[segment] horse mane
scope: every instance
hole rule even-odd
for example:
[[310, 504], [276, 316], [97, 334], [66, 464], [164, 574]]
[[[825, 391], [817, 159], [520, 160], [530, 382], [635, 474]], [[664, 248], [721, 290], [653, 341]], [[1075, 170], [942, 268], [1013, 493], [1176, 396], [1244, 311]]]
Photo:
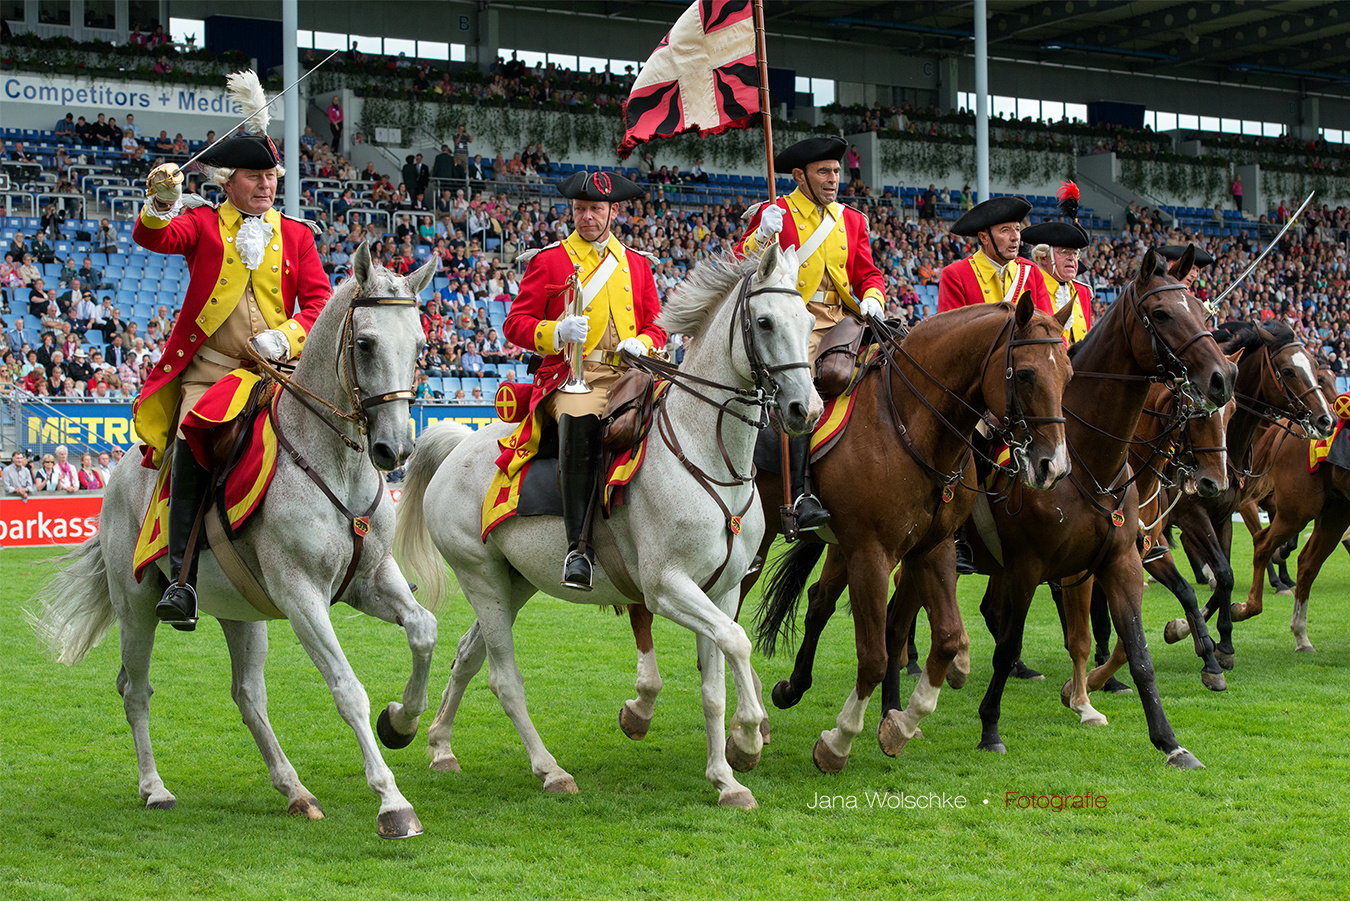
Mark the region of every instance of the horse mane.
[[668, 333], [688, 335], [696, 339], [706, 328], [714, 313], [740, 280], [754, 273], [760, 262], [759, 254], [742, 259], [728, 253], [718, 253], [689, 270], [682, 282], [668, 295], [657, 321]]
[[[1220, 344], [1225, 354], [1231, 354], [1239, 349], [1255, 351], [1260, 349], [1265, 343], [1258, 331], [1256, 323], [1244, 321], [1228, 321], [1214, 330], [1213, 335]], [[1281, 321], [1274, 320], [1261, 324], [1265, 331], [1271, 334], [1275, 340], [1270, 346], [1270, 350], [1277, 350], [1294, 343], [1297, 339], [1291, 326]]]

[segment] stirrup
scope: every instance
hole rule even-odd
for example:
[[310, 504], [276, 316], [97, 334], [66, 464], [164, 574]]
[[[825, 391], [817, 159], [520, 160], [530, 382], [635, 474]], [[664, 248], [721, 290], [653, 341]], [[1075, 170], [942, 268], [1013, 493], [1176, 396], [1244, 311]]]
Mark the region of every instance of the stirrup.
[[194, 631], [198, 620], [197, 596], [193, 585], [178, 585], [175, 581], [169, 587], [157, 605], [155, 611], [159, 621], [168, 624], [181, 631]]
[[574, 550], [569, 552], [564, 561], [563, 576], [561, 582], [563, 586], [585, 591], [590, 591], [593, 587], [593, 564], [587, 555], [578, 550]]
[[830, 524], [831, 518], [829, 513], [815, 496], [811, 494], [802, 494], [793, 505], [793, 515], [796, 521], [798, 531], [815, 531]]

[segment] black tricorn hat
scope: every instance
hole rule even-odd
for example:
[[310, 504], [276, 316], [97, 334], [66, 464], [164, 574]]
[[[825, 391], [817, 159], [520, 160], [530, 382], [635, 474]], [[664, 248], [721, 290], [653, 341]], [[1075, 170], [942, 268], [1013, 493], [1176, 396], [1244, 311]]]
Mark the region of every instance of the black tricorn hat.
[[834, 135], [805, 139], [790, 146], [776, 155], [774, 161], [774, 169], [776, 173], [789, 174], [795, 169], [805, 169], [810, 163], [829, 160], [838, 161], [842, 159], [848, 145], [842, 137]]
[[573, 174], [560, 182], [558, 188], [560, 194], [566, 199], [613, 202], [628, 200], [645, 196], [645, 190], [620, 174], [601, 171], [591, 172], [581, 171]]
[[1075, 223], [1060, 221], [1048, 221], [1022, 229], [1021, 235], [1022, 241], [1033, 246], [1042, 244], [1054, 247], [1061, 247], [1079, 249], [1087, 247], [1090, 242], [1089, 237], [1083, 229]]
[[272, 140], [266, 135], [243, 134], [228, 138], [212, 149], [201, 158], [200, 162], [207, 166], [265, 170], [281, 165], [280, 157]]
[[[1180, 259], [1189, 245], [1166, 245], [1157, 249], [1159, 254], [1170, 261], [1174, 262]], [[1196, 246], [1195, 251], [1194, 266], [1208, 266], [1214, 262], [1214, 257], [1208, 252]]]
[[1002, 223], [1023, 221], [1032, 208], [1032, 204], [1022, 196], [1006, 196], [993, 198], [979, 203], [957, 220], [950, 229], [951, 233], [972, 238], [980, 232]]

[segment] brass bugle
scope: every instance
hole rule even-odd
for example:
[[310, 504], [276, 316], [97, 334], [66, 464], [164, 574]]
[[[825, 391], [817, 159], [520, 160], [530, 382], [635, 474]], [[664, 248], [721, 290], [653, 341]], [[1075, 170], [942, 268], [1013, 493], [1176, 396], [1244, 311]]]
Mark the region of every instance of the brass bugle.
[[[584, 342], [568, 343], [566, 351], [569, 368], [569, 378], [559, 389], [562, 393], [577, 394], [589, 393], [593, 390], [584, 379]], [[575, 266], [574, 271], [567, 284], [568, 299], [565, 307], [566, 317], [584, 316], [582, 288], [580, 281], [581, 266]]]

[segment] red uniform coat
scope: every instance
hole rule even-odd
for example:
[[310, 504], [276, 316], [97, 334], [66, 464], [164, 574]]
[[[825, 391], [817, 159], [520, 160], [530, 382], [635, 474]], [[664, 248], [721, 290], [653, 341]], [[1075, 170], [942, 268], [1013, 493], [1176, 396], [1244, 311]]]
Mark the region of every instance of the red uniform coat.
[[273, 224], [273, 235], [257, 270], [248, 270], [229, 238], [237, 233], [242, 214], [226, 201], [218, 209], [206, 206], [185, 211], [166, 222], [144, 213], [134, 227], [133, 238], [140, 246], [159, 253], [184, 255], [188, 264], [190, 283], [161, 360], [150, 371], [132, 408], [137, 435], [151, 448], [145, 463], [156, 467], [172, 435], [180, 394], [180, 376], [203, 342], [222, 324], [242, 297], [245, 286], [252, 279], [255, 297], [269, 327], [279, 329], [291, 344], [292, 356], [297, 355], [311, 327], [331, 293], [331, 285], [318, 257], [313, 233], [308, 226], [270, 210], [263, 218]]
[[[1001, 302], [1005, 299], [1002, 291], [987, 291], [976, 274], [972, 257], [944, 266], [939, 277], [939, 292], [937, 309], [939, 313], [964, 306], [987, 302]], [[1019, 257], [1010, 264], [1019, 266], [1018, 278], [1024, 283], [1014, 299], [1019, 298], [1022, 291], [1031, 290], [1036, 309], [1052, 316], [1055, 312], [1040, 269], [1032, 262]]]

